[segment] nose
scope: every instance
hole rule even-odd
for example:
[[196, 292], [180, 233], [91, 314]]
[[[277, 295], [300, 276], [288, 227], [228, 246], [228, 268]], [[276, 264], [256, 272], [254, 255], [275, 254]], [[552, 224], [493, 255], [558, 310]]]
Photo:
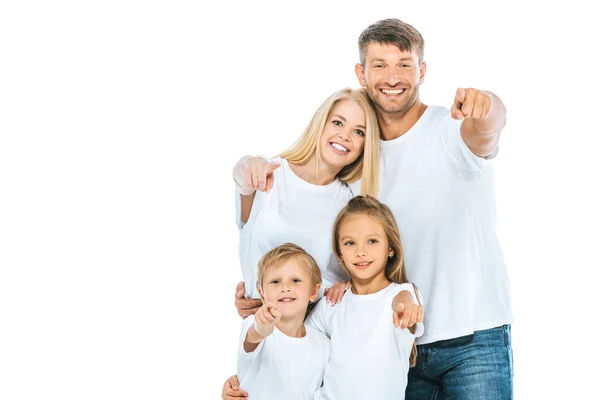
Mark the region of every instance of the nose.
[[349, 129], [347, 129], [343, 128], [338, 134], [338, 137], [342, 140], [346, 141], [350, 141], [350, 134]]
[[363, 249], [359, 248], [360, 249], [357, 249], [356, 257], [357, 257], [361, 258], [367, 256], [367, 254]]
[[390, 67], [390, 71], [388, 73], [387, 79], [387, 83], [391, 86], [393, 86], [400, 82], [400, 77], [398, 73], [395, 69], [391, 68]]
[[284, 283], [281, 288], [282, 293], [283, 292], [287, 292], [285, 291], [289, 292], [291, 290], [290, 285], [289, 283]]

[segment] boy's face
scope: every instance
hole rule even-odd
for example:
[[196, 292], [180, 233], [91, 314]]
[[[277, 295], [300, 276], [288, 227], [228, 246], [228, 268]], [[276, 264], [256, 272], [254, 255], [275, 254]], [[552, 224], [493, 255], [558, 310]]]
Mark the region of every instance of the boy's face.
[[263, 287], [258, 289], [263, 302], [268, 301], [277, 306], [282, 314], [282, 318], [300, 317], [304, 318], [309, 302], [313, 301], [317, 298], [320, 285], [318, 284], [313, 286], [308, 269], [303, 260], [293, 258], [279, 265], [267, 267], [263, 277]]

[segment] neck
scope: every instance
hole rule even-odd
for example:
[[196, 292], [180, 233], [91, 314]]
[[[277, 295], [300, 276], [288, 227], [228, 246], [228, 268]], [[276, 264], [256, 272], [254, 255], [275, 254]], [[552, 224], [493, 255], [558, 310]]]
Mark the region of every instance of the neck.
[[275, 325], [279, 330], [287, 336], [297, 338], [301, 338], [305, 336], [306, 332], [304, 324], [304, 314], [298, 317], [285, 318], [283, 316], [280, 321]]
[[376, 110], [379, 124], [383, 140], [390, 140], [395, 139], [403, 135], [413, 127], [423, 114], [427, 107], [426, 105], [417, 100], [407, 111], [394, 113], [392, 112], [386, 112], [379, 109]]
[[289, 163], [290, 167], [295, 174], [302, 179], [314, 185], [319, 185], [321, 186], [331, 184], [336, 178], [337, 174], [341, 171], [342, 167], [332, 166], [321, 161], [317, 163], [317, 157], [316, 154], [311, 157], [307, 163], [301, 165], [297, 164]]
[[383, 275], [378, 275], [369, 279], [364, 280], [353, 277], [351, 289], [354, 294], [360, 295], [364, 295], [376, 293], [390, 285], [390, 281]]

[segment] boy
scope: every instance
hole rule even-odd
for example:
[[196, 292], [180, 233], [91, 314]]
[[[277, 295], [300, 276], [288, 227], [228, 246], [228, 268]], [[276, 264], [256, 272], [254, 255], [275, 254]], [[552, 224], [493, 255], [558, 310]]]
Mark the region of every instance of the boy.
[[315, 391], [321, 387], [325, 368], [329, 355], [329, 339], [310, 326], [303, 325], [309, 303], [317, 298], [321, 282], [321, 274], [318, 266], [312, 257], [297, 245], [286, 243], [265, 254], [259, 262], [257, 276], [257, 287], [263, 306], [253, 315], [244, 320], [240, 337], [237, 372], [240, 380], [240, 388], [249, 394], [249, 398], [264, 400], [273, 399], [311, 399]]

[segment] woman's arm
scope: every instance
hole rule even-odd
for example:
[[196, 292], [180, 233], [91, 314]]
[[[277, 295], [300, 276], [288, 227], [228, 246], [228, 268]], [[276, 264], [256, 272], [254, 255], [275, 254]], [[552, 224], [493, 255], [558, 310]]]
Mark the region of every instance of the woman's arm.
[[273, 171], [281, 166], [279, 163], [272, 162], [261, 157], [244, 156], [235, 165], [233, 171], [233, 176], [236, 189], [240, 196], [241, 202], [241, 210], [240, 217], [242, 222], [245, 223], [248, 221], [252, 208], [256, 191], [259, 190], [268, 192], [273, 186], [274, 182]]

